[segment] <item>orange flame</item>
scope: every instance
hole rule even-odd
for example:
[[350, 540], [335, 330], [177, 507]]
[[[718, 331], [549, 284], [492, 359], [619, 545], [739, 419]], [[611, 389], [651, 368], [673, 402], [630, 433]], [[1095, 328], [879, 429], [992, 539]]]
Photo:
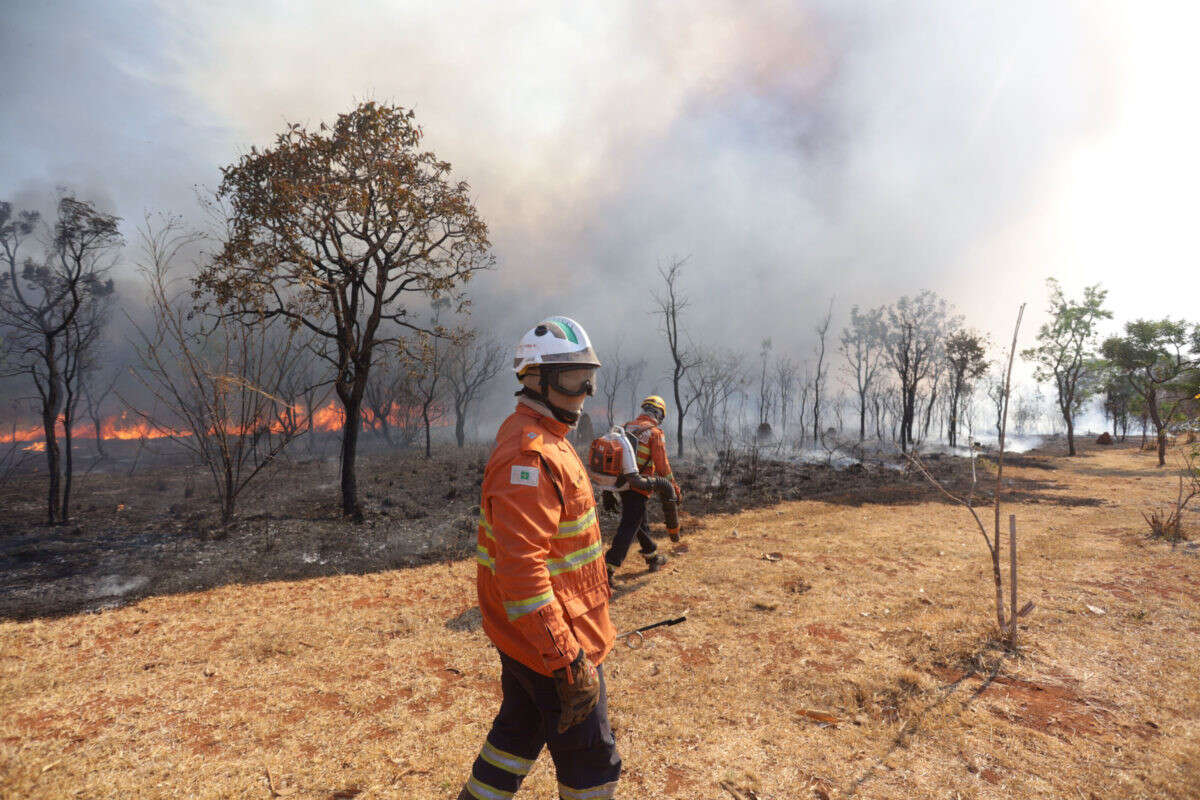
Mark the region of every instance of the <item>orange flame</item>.
[[[100, 428], [101, 439], [107, 440], [150, 440], [168, 438], [191, 437], [191, 431], [166, 428], [154, 425], [127, 410], [102, 420]], [[298, 404], [270, 421], [265, 427], [272, 433], [283, 433], [289, 426], [285, 421], [298, 430], [308, 429], [310, 415], [313, 429], [325, 432], [340, 431], [344, 424], [345, 412], [335, 399], [309, 413], [303, 405]], [[36, 425], [25, 428], [10, 428], [8, 432], [0, 433], [0, 443], [30, 442], [24, 450], [41, 453], [45, 448], [42, 426]], [[410, 424], [420, 416], [420, 407], [396, 406], [386, 415], [389, 424], [399, 426]], [[95, 426], [90, 421], [76, 424], [73, 431], [73, 439], [91, 439], [95, 437]], [[447, 424], [445, 408], [433, 407], [430, 414], [432, 425], [441, 427]], [[374, 427], [375, 415], [367, 409], [363, 409], [362, 430], [366, 431]], [[244, 431], [236, 425], [225, 430], [229, 435], [237, 435]], [[260, 426], [247, 426], [247, 433]], [[209, 433], [217, 432], [215, 427]]]

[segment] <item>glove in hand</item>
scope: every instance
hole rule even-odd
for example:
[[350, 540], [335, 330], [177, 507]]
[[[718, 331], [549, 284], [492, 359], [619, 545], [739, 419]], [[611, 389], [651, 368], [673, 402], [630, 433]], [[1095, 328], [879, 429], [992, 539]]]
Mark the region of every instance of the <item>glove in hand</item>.
[[600, 688], [599, 677], [595, 667], [587, 659], [582, 648], [574, 661], [568, 666], [554, 671], [553, 675], [560, 700], [561, 710], [557, 730], [562, 733], [586, 719], [598, 703]]

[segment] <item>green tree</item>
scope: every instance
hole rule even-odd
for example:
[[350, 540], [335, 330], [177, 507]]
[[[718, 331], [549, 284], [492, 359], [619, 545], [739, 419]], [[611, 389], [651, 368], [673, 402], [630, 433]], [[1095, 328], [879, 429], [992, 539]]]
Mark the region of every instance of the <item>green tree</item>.
[[1107, 293], [1098, 284], [1084, 289], [1083, 299], [1079, 301], [1065, 297], [1057, 280], [1051, 278], [1046, 281], [1050, 291], [1049, 313], [1052, 318], [1039, 329], [1037, 347], [1023, 351], [1022, 356], [1035, 364], [1035, 377], [1041, 381], [1052, 381], [1055, 387], [1058, 408], [1066, 424], [1069, 456], [1076, 455], [1074, 436], [1074, 418], [1095, 387], [1095, 382], [1088, 379], [1099, 321], [1113, 317], [1103, 306]]
[[404, 296], [453, 300], [460, 311], [467, 305], [461, 289], [475, 271], [492, 265], [487, 228], [474, 207], [465, 181], [451, 181], [451, 166], [420, 146], [423, 134], [409, 109], [367, 101], [313, 132], [291, 123], [270, 149], [255, 149], [224, 171], [219, 196], [230, 204], [229, 234], [222, 250], [197, 278], [197, 297], [209, 290], [217, 303], [251, 324], [279, 317], [294, 328], [305, 327], [323, 343], [317, 350], [331, 368], [333, 388], [344, 409], [341, 494], [343, 514], [357, 516], [355, 459], [364, 395], [377, 349], [383, 346], [399, 347], [403, 331], [427, 335], [435, 333], [412, 318], [403, 302]]
[[1165, 466], [1166, 435], [1168, 427], [1191, 398], [1190, 391], [1200, 369], [1200, 325], [1193, 325], [1181, 320], [1137, 320], [1126, 324], [1124, 336], [1112, 336], [1103, 343], [1102, 352], [1115, 368], [1122, 373], [1142, 402], [1145, 412], [1155, 427], [1158, 447], [1158, 466]]
[[974, 381], [985, 373], [988, 367], [986, 356], [986, 338], [977, 332], [966, 330], [960, 330], [952, 334], [946, 341], [946, 360], [949, 366], [949, 390], [950, 394], [948, 430], [948, 438], [950, 446], [956, 446], [960, 406], [969, 398], [974, 386]]

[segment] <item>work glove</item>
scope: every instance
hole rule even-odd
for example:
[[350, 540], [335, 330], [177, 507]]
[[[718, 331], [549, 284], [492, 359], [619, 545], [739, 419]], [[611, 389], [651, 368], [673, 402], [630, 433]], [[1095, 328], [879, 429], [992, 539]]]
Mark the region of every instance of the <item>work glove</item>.
[[560, 734], [586, 719], [598, 703], [600, 688], [599, 676], [595, 667], [588, 661], [582, 647], [576, 658], [568, 666], [555, 670], [553, 674], [561, 708], [557, 729]]

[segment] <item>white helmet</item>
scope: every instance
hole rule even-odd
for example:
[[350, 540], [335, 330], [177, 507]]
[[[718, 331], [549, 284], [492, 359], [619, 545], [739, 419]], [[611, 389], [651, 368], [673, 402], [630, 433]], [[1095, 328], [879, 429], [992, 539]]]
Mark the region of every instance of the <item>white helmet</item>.
[[581, 366], [600, 367], [600, 363], [591, 345], [590, 339], [583, 327], [573, 320], [563, 316], [554, 316], [543, 321], [525, 334], [516, 346], [513, 369], [519, 379], [529, 367], [543, 365], [555, 367]]

